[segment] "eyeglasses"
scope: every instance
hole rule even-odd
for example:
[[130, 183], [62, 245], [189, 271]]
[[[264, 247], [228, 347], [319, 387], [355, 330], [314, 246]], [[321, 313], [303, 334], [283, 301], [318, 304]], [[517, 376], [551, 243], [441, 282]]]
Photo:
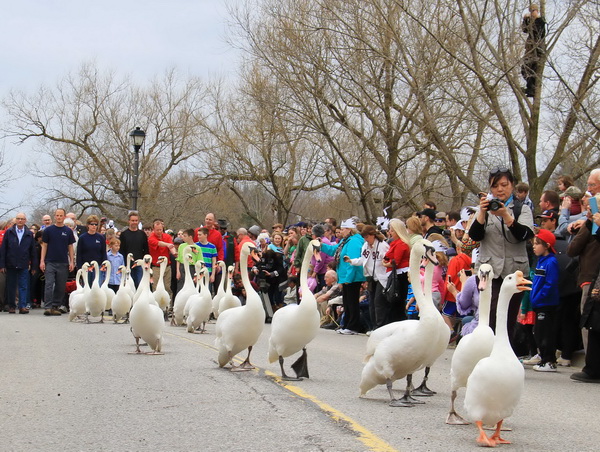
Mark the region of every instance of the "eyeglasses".
[[445, 219], [441, 219], [437, 218], [433, 221], [438, 222], [445, 222]]
[[89, 226], [98, 226], [98, 223], [88, 223]]
[[510, 169], [506, 167], [502, 167], [498, 166], [499, 167], [496, 167], [490, 171], [490, 176], [492, 177], [502, 173], [509, 173], [510, 171]]

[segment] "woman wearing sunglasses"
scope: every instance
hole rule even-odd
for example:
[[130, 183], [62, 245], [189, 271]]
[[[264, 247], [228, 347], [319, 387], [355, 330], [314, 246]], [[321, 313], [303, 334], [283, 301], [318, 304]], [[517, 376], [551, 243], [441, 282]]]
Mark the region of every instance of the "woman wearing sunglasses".
[[[86, 221], [87, 227], [87, 232], [82, 234], [77, 242], [76, 259], [76, 264], [77, 268], [81, 268], [83, 263], [95, 261], [101, 265], [107, 258], [107, 254], [106, 239], [102, 234], [98, 233], [99, 219], [96, 215], [89, 215]], [[95, 273], [91, 271], [88, 275], [90, 286], [95, 277]], [[101, 276], [100, 285], [103, 279]]]
[[[483, 263], [489, 264], [493, 267], [495, 278], [492, 283], [492, 299], [490, 317], [490, 327], [495, 330], [496, 320], [496, 310], [500, 288], [504, 277], [520, 269], [526, 275], [529, 271], [529, 266], [526, 242], [534, 236], [533, 229], [533, 216], [530, 208], [523, 208], [521, 203], [514, 197], [515, 181], [512, 172], [507, 168], [498, 167], [491, 171], [489, 175], [489, 194], [480, 193], [480, 204], [474, 220], [469, 230], [469, 234], [472, 239], [480, 242], [479, 254], [477, 259], [476, 270]], [[508, 318], [508, 331], [511, 342], [523, 292], [512, 296], [509, 307]]]

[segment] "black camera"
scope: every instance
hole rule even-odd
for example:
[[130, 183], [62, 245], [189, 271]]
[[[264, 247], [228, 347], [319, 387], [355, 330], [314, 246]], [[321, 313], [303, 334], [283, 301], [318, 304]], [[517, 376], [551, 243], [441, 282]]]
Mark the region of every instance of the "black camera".
[[491, 211], [496, 211], [503, 207], [503, 205], [502, 201], [496, 198], [491, 198], [488, 205], [488, 210]]

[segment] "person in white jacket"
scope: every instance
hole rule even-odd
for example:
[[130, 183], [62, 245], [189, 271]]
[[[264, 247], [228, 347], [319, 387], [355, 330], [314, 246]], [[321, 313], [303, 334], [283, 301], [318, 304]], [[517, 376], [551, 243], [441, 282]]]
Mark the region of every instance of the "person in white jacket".
[[377, 328], [388, 323], [390, 319], [390, 305], [383, 294], [383, 291], [386, 286], [389, 274], [386, 267], [384, 267], [382, 261], [384, 257], [389, 249], [389, 244], [385, 241], [385, 236], [372, 225], [365, 225], [362, 230], [361, 234], [365, 241], [362, 248], [361, 256], [355, 259], [345, 258], [346, 262], [354, 266], [363, 266], [365, 275], [369, 283], [368, 289], [370, 294], [369, 313], [371, 319], [371, 323]]

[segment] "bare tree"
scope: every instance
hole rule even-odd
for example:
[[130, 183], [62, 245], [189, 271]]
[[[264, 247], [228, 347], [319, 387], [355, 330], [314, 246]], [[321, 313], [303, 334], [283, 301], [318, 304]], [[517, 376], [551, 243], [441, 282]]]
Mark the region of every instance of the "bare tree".
[[[213, 177], [219, 177], [221, 181], [240, 201], [247, 216], [260, 225], [270, 221], [286, 223], [298, 195], [303, 192], [311, 192], [324, 189], [329, 184], [325, 181], [322, 153], [318, 146], [306, 139], [306, 127], [290, 121], [290, 114], [282, 104], [282, 100], [287, 94], [285, 89], [271, 82], [255, 67], [250, 66], [246, 70], [236, 91], [225, 91], [222, 85], [215, 86], [213, 100], [213, 112], [209, 127], [216, 151], [206, 163]], [[265, 196], [250, 196], [258, 186]]]
[[68, 200], [77, 210], [96, 209], [104, 215], [121, 218], [130, 206], [134, 154], [127, 134], [136, 126], [141, 126], [148, 133], [140, 157], [140, 210], [158, 211], [157, 201], [164, 195], [164, 184], [182, 164], [205, 150], [200, 123], [203, 116], [205, 90], [198, 79], [190, 79], [182, 83], [178, 80], [174, 71], [167, 72], [163, 78], [155, 80], [146, 88], [139, 88], [126, 79], [118, 81], [114, 74], [102, 74], [94, 65], [84, 65], [77, 74], [67, 76], [53, 88], [42, 87], [33, 95], [14, 92], [3, 102], [11, 119], [8, 133], [22, 143], [32, 139], [36, 141], [38, 151], [49, 156], [52, 162], [51, 167], [37, 166], [37, 173], [54, 181], [51, 185], [50, 199]]

